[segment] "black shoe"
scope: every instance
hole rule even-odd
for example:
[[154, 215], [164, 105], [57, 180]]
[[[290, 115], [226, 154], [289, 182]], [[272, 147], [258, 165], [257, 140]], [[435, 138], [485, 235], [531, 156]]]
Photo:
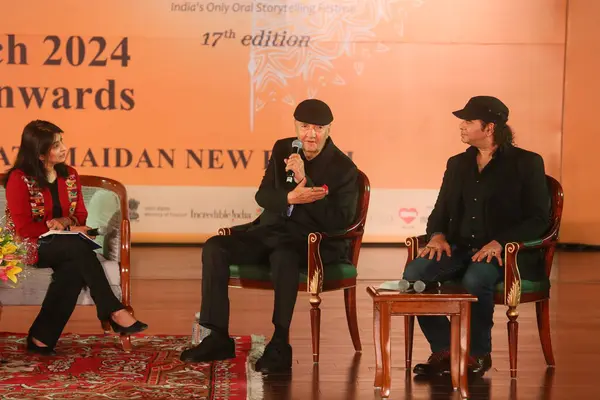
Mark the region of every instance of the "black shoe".
[[417, 364], [413, 369], [413, 372], [418, 375], [427, 375], [431, 376], [438, 375], [443, 375], [450, 372], [450, 354], [448, 350], [444, 351], [438, 352], [431, 354], [426, 363]]
[[492, 367], [492, 363], [491, 354], [487, 354], [475, 357], [470, 357], [469, 361], [468, 368], [469, 373], [477, 375], [483, 375]]
[[33, 353], [44, 356], [56, 356], [57, 354], [55, 350], [53, 348], [49, 347], [45, 347], [37, 346], [33, 341], [31, 336], [27, 336], [27, 342], [26, 348], [28, 352]]
[[128, 327], [124, 327], [116, 323], [114, 320], [110, 319], [109, 321], [112, 328], [115, 333], [134, 334], [141, 332], [147, 329], [148, 325], [139, 321], [137, 321], [133, 324]]
[[229, 337], [211, 333], [196, 346], [182, 352], [179, 359], [184, 362], [207, 362], [230, 359], [236, 358], [235, 347], [235, 341]]
[[262, 356], [257, 361], [255, 365], [255, 370], [265, 373], [278, 373], [291, 371], [292, 366], [292, 349], [290, 344], [279, 340], [271, 340], [267, 345]]

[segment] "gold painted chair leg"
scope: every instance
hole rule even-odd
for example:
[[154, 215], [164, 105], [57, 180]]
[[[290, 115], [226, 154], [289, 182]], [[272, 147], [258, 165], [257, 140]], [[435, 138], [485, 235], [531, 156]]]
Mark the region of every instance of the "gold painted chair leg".
[[319, 362], [320, 333], [320, 327], [321, 311], [319, 307], [321, 302], [319, 295], [313, 294], [310, 299], [311, 308], [310, 312], [311, 322], [312, 340], [313, 360], [314, 364]]
[[510, 368], [510, 372], [511, 378], [517, 378], [517, 364], [518, 342], [518, 324], [517, 320], [518, 316], [518, 312], [515, 307], [509, 307], [506, 314], [509, 320], [507, 324], [508, 335], [509, 349]]

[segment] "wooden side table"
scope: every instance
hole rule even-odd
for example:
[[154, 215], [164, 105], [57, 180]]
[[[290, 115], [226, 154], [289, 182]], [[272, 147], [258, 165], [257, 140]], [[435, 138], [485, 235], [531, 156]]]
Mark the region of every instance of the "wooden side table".
[[[386, 398], [390, 396], [391, 382], [391, 346], [390, 339], [391, 317], [398, 315], [405, 316], [405, 328], [410, 327], [411, 333], [414, 322], [414, 316], [435, 315], [449, 316], [451, 324], [451, 373], [453, 389], [461, 391], [462, 398], [468, 398], [468, 391], [467, 368], [470, 346], [470, 325], [471, 303], [478, 299], [459, 287], [443, 287], [434, 291], [429, 290], [422, 293], [392, 291], [379, 289], [369, 285], [367, 291], [373, 300], [373, 310], [374, 324], [373, 329], [376, 357], [376, 371], [374, 384], [375, 388], [380, 388], [382, 398]], [[405, 360], [407, 371], [411, 368], [412, 349], [405, 345]]]

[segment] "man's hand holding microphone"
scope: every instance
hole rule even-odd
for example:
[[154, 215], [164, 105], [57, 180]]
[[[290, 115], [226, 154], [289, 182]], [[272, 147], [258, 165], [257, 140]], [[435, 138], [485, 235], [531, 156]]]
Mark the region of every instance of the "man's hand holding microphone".
[[298, 140], [295, 140], [292, 145], [295, 151], [289, 156], [291, 157], [284, 159], [289, 183], [290, 177], [297, 185], [293, 190], [288, 193], [288, 204], [305, 204], [314, 202], [322, 199], [328, 194], [328, 190], [327, 186], [319, 187], [306, 187], [306, 178], [303, 159], [301, 157], [298, 153], [302, 146], [302, 142]]

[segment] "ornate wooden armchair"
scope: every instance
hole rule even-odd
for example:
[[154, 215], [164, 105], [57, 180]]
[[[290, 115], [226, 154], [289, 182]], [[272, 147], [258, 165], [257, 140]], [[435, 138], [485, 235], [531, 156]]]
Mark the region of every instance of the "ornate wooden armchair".
[[[127, 192], [125, 186], [120, 182], [110, 179], [96, 176], [80, 175], [82, 192], [88, 213], [87, 225], [93, 227], [107, 226], [107, 233], [103, 236], [97, 236], [96, 241], [104, 247], [97, 251], [99, 259], [105, 270], [108, 280], [113, 291], [129, 311], [133, 313], [131, 305], [130, 276], [130, 225]], [[15, 288], [7, 289], [0, 288], [2, 302], [7, 306], [41, 305], [50, 282], [52, 271], [48, 268], [34, 270], [29, 273], [22, 285]], [[88, 291], [83, 289], [78, 299], [77, 305], [95, 305]], [[130, 335], [121, 334], [120, 338], [123, 349], [127, 351], [131, 350]], [[0, 187], [0, 209], [6, 209], [4, 187]], [[108, 321], [101, 321], [101, 327], [105, 333], [112, 332]], [[0, 182], [4, 182], [5, 174], [0, 174]], [[0, 318], [2, 309], [2, 303], [0, 303]]]
[[[344, 296], [347, 322], [354, 347], [357, 352], [362, 350], [358, 328], [356, 304], [356, 288], [358, 259], [366, 220], [370, 197], [370, 184], [368, 178], [363, 172], [359, 171], [358, 183], [359, 187], [359, 195], [355, 220], [353, 224], [344, 231], [335, 235], [331, 235], [321, 232], [310, 233], [308, 237], [308, 251], [309, 255], [307, 270], [301, 272], [298, 290], [310, 293], [313, 361], [318, 364], [319, 359], [321, 302], [320, 293], [328, 291], [344, 290]], [[270, 269], [267, 265], [230, 265], [229, 287], [260, 289], [273, 289], [271, 282]], [[345, 264], [323, 265], [320, 257], [319, 248], [321, 241], [325, 238], [334, 239], [349, 239], [351, 243], [350, 248], [350, 258], [353, 264]], [[247, 224], [228, 228], [219, 228], [219, 235], [230, 235], [236, 232], [245, 230], [251, 224]]]
[[[550, 176], [546, 176], [551, 200], [551, 227], [549, 231], [542, 239], [525, 242], [511, 242], [506, 244], [504, 249], [505, 269], [505, 280], [496, 286], [495, 304], [502, 304], [508, 307], [506, 314], [509, 320], [507, 324], [508, 332], [510, 367], [511, 378], [516, 378], [517, 372], [518, 313], [517, 308], [519, 304], [535, 302], [536, 308], [538, 331], [545, 360], [548, 366], [554, 366], [555, 362], [551, 342], [549, 307], [550, 284], [549, 280], [552, 266], [554, 253], [558, 238], [562, 214], [564, 195], [562, 187], [559, 182]], [[530, 281], [521, 279], [517, 262], [517, 254], [522, 250], [531, 250], [533, 249], [543, 249], [546, 279], [542, 281]], [[418, 256], [419, 248], [426, 245], [426, 236], [406, 238], [408, 253], [407, 264]], [[405, 345], [406, 359], [410, 360], [412, 356], [412, 348], [414, 324], [414, 317], [405, 317]]]

